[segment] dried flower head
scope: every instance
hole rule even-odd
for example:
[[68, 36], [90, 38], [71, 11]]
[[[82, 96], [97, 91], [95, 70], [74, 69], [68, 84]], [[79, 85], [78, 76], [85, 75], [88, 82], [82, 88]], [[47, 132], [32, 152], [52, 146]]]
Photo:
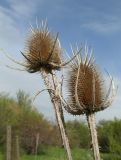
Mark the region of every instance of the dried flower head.
[[31, 36], [29, 36], [27, 43], [26, 52], [24, 53], [21, 52], [24, 57], [26, 58], [26, 62], [27, 66], [26, 68], [28, 72], [32, 73], [37, 72], [43, 70], [49, 73], [51, 73], [52, 70], [59, 70], [60, 68], [61, 58], [60, 60], [61, 52], [61, 51], [58, 38], [58, 33], [56, 37], [54, 37], [54, 35], [48, 31], [47, 25], [45, 21], [45, 25], [43, 22], [41, 25], [40, 29], [35, 29], [31, 28]]
[[[88, 114], [102, 110], [108, 107], [112, 101], [114, 96], [115, 96], [115, 89], [113, 88], [114, 86], [112, 78], [110, 78], [110, 85], [106, 95], [105, 89], [106, 87], [105, 82], [102, 77], [94, 62], [94, 60], [92, 56], [88, 57], [88, 55], [85, 55], [85, 57], [83, 60], [82, 56], [78, 56], [71, 66], [71, 70], [69, 70], [68, 75], [68, 94], [69, 96], [68, 101], [68, 105], [65, 107], [68, 112], [74, 115], [87, 114]], [[87, 53], [87, 46], [84, 51], [85, 52]]]

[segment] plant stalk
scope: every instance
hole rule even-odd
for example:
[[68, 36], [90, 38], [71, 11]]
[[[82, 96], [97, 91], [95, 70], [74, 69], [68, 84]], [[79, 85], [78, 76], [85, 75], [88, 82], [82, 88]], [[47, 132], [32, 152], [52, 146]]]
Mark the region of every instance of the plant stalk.
[[96, 124], [95, 120], [94, 113], [91, 113], [86, 115], [87, 117], [88, 124], [90, 132], [92, 143], [93, 154], [94, 160], [100, 160], [100, 157], [99, 148], [97, 135]]
[[58, 88], [54, 79], [53, 80], [54, 89], [53, 87], [51, 83], [50, 85], [50, 81], [48, 79], [48, 75], [47, 73], [43, 71], [42, 74], [42, 76], [44, 80], [45, 86], [48, 88], [52, 88], [52, 90], [54, 90], [54, 94], [51, 90], [48, 90], [51, 100], [51, 101], [53, 105], [56, 117], [57, 122], [60, 132], [61, 136], [65, 151], [66, 151], [67, 159], [68, 160], [72, 160], [71, 152], [69, 144], [69, 141], [65, 130], [65, 126], [63, 112], [61, 105], [61, 100], [60, 100]]

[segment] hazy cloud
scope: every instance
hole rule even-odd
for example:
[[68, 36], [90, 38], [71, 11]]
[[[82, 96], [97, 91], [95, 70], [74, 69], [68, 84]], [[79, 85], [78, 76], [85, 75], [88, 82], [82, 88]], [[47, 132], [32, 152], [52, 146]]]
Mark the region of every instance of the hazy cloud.
[[106, 21], [102, 21], [102, 22], [98, 20], [97, 21], [93, 21], [88, 23], [82, 24], [81, 27], [85, 28], [83, 29], [93, 30], [91, 31], [96, 32], [102, 34], [109, 34], [117, 32], [120, 32], [121, 30], [121, 23], [113, 21], [108, 21], [110, 22]]

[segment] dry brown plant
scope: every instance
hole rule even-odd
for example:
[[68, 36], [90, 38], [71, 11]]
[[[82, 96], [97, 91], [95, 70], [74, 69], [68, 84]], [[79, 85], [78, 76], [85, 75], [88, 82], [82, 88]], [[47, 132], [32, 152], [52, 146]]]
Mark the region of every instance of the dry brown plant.
[[21, 52], [24, 57], [25, 57], [26, 61], [26, 67], [27, 71], [31, 73], [38, 72], [42, 71], [43, 70], [49, 73], [51, 73], [52, 70], [58, 70], [60, 69], [61, 59], [61, 49], [59, 45], [60, 44], [58, 38], [58, 33], [55, 37], [51, 32], [49, 32], [46, 22], [44, 25], [43, 23], [39, 30], [37, 27], [36, 29], [32, 28], [27, 41], [26, 46], [25, 53]]
[[[25, 59], [25, 60], [26, 61], [22, 62], [17, 61], [9, 55], [3, 51], [6, 56], [13, 62], [25, 68], [21, 69], [12, 67], [7, 65], [9, 68], [21, 71], [28, 71], [29, 73], [33, 73], [37, 72], [41, 73], [42, 78], [46, 87], [47, 88], [43, 90], [47, 90], [50, 96], [51, 101], [53, 105], [57, 122], [60, 132], [60, 133], [64, 148], [66, 152], [67, 158], [68, 160], [72, 160], [71, 152], [69, 144], [69, 142], [65, 128], [65, 124], [62, 106], [61, 100], [60, 98], [62, 85], [61, 84], [58, 80], [55, 71], [60, 69], [64, 67], [74, 59], [78, 53], [72, 57], [73, 58], [66, 62], [62, 62], [62, 52], [60, 44], [58, 37], [58, 33], [55, 37], [48, 29], [46, 21], [42, 22], [40, 28], [37, 27], [35, 30], [31, 25], [31, 31], [27, 41], [25, 51], [21, 53]], [[35, 97], [41, 93], [41, 90]]]
[[[84, 53], [85, 55], [83, 59], [82, 53], [76, 57], [71, 64], [70, 68], [71, 68], [68, 72], [68, 78], [67, 82], [68, 90], [68, 101], [63, 100], [63, 104], [64, 104], [66, 110], [73, 115], [77, 115], [86, 114], [87, 119], [92, 141], [93, 152], [94, 158], [96, 160], [100, 160], [99, 148], [98, 144], [96, 128], [94, 113], [103, 110], [111, 105], [112, 102], [116, 94], [116, 90], [113, 80], [113, 78], [109, 75], [110, 84], [108, 89], [104, 79], [96, 64], [92, 54], [88, 55], [89, 50], [87, 46], [85, 46], [84, 49]], [[73, 53], [75, 52], [73, 49]]]

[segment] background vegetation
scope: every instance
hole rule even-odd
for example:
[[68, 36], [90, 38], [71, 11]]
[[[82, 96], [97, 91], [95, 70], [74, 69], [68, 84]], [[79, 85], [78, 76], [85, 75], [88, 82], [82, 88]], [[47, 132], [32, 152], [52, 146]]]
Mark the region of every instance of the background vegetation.
[[[56, 156], [64, 160], [64, 152], [63, 147], [61, 144], [61, 140], [59, 136], [59, 132], [56, 124], [48, 121], [32, 104], [30, 96], [22, 91], [19, 91], [16, 96], [16, 99], [11, 98], [8, 94], [1, 93], [0, 96], [0, 150], [1, 156], [5, 154], [6, 148], [6, 127], [11, 124], [12, 130], [12, 150], [15, 151], [14, 144], [16, 135], [19, 137], [20, 153], [23, 157], [23, 160], [31, 159], [36, 153], [36, 145], [37, 135], [39, 135], [37, 153], [41, 158], [44, 157], [43, 159], [47, 160], [46, 156], [50, 157], [57, 159]], [[101, 153], [103, 153], [102, 156], [105, 160], [121, 160], [121, 119], [115, 119], [111, 121], [107, 121], [103, 120], [99, 122], [97, 126], [99, 143]], [[84, 159], [90, 159], [91, 151], [90, 137], [87, 125], [85, 122], [81, 122], [74, 120], [76, 121], [70, 121], [66, 122], [66, 126], [72, 150], [73, 157], [78, 160], [80, 156], [84, 155]], [[28, 156], [31, 155], [31, 158]], [[110, 159], [109, 157], [110, 154]]]

